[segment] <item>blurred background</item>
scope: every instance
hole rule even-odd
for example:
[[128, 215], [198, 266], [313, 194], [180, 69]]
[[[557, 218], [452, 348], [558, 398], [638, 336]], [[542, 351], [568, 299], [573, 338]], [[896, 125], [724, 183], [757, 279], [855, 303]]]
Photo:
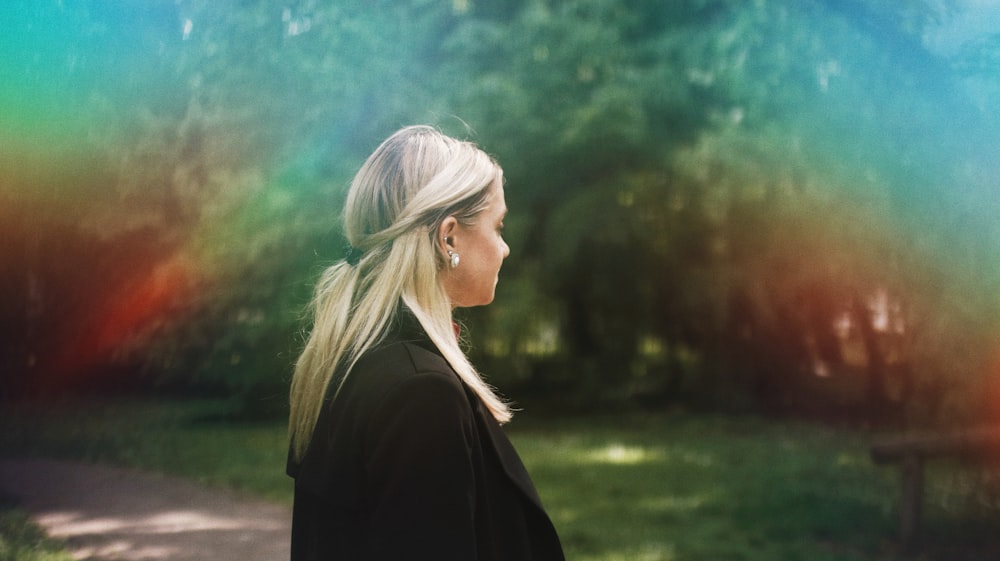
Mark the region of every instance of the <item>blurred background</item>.
[[237, 397], [247, 417], [282, 417], [291, 368], [307, 327], [305, 309], [318, 272], [344, 255], [338, 214], [352, 174], [377, 143], [402, 125], [427, 123], [478, 143], [505, 167], [510, 214], [506, 231], [511, 248], [493, 306], [461, 312], [474, 363], [509, 397], [530, 410], [583, 411], [670, 407], [904, 426], [974, 424], [996, 419], [1000, 409], [1000, 163], [997, 111], [1000, 107], [1000, 6], [981, 0], [878, 1], [430, 0], [352, 2], [15, 0], [0, 9], [0, 395], [9, 400], [82, 393]]

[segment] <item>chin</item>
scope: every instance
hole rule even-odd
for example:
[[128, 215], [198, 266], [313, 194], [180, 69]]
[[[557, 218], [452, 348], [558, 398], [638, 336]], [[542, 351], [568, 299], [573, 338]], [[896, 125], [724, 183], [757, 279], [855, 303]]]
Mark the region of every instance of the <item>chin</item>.
[[453, 306], [453, 308], [468, 308], [484, 306], [489, 305], [495, 299], [492, 295], [488, 297], [481, 299], [476, 299], [474, 300], [470, 299], [460, 302], [456, 302]]
[[477, 300], [477, 302], [472, 306], [484, 306], [488, 305], [492, 303], [494, 299], [494, 294], [490, 294], [482, 298]]

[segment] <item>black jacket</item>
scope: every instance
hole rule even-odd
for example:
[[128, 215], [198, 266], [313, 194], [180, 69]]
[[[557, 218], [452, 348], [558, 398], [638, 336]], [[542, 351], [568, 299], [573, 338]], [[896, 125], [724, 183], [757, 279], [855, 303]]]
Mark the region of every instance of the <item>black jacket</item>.
[[546, 561], [564, 559], [557, 534], [520, 459], [506, 435], [478, 397], [467, 388], [413, 319], [359, 360], [335, 401], [326, 401], [307, 452], [301, 462], [289, 461], [288, 474], [295, 478], [291, 561], [323, 560]]

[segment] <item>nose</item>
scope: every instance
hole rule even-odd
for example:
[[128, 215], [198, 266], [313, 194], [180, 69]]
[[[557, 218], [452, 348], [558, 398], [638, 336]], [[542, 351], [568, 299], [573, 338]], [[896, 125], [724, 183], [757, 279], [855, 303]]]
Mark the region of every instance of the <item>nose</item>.
[[510, 248], [506, 241], [501, 241], [502, 245], [502, 255], [505, 260], [509, 255], [510, 253]]

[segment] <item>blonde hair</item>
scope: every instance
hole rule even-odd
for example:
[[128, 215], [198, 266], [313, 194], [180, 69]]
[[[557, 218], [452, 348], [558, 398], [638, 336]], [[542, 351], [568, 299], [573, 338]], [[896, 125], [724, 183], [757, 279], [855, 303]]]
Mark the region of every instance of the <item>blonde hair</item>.
[[480, 376], [463, 352], [453, 330], [451, 304], [437, 276], [444, 266], [444, 258], [437, 239], [439, 225], [450, 215], [468, 225], [487, 207], [497, 185], [502, 184], [502, 170], [496, 162], [472, 143], [458, 141], [424, 125], [403, 128], [384, 141], [365, 162], [350, 185], [344, 211], [344, 232], [349, 244], [362, 254], [355, 266], [343, 260], [326, 269], [318, 282], [312, 303], [313, 327], [296, 365], [291, 384], [289, 432], [294, 458], [303, 458], [330, 386], [336, 382], [336, 393], [361, 355], [383, 339], [402, 303], [409, 309], [462, 381], [474, 391], [501, 424], [511, 419], [511, 409]]

